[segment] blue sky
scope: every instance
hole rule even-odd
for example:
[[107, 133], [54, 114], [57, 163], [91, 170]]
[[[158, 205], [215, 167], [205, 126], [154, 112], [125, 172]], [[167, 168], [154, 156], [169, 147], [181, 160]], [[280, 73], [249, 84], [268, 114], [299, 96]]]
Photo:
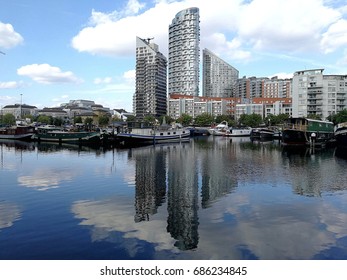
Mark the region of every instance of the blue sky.
[[168, 27], [177, 12], [185, 8], [200, 7], [201, 49], [207, 48], [238, 69], [241, 76], [271, 77], [275, 75], [282, 77], [291, 77], [293, 72], [304, 69], [325, 68], [325, 74], [347, 74], [347, 2], [343, 0], [216, 0], [212, 1], [198, 0], [60, 0], [53, 1], [33, 0], [0, 0], [0, 106], [19, 103], [22, 97], [22, 102], [42, 108], [48, 106], [56, 106], [73, 99], [87, 99], [111, 108], [123, 108], [132, 112], [132, 98], [135, 88], [135, 46], [136, 36], [144, 38], [153, 37], [161, 52], [167, 56]]

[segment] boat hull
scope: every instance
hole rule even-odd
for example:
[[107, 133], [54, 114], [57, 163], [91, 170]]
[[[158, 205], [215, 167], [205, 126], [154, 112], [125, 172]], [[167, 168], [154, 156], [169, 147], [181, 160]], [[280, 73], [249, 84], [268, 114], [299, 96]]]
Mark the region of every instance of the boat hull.
[[31, 138], [34, 134], [34, 128], [32, 127], [18, 126], [20, 127], [15, 127], [1, 128], [0, 133], [0, 139], [13, 140], [20, 140], [24, 141], [32, 139]]
[[52, 131], [52, 132], [43, 133], [43, 134], [38, 133], [33, 136], [33, 140], [36, 141], [41, 142], [39, 141], [48, 142], [69, 143], [98, 143], [100, 140], [100, 133], [96, 132], [56, 132]]
[[167, 131], [163, 132], [157, 131], [158, 132], [151, 131], [143, 134], [139, 133], [118, 133], [116, 137], [117, 137], [119, 143], [126, 145], [150, 144], [167, 143], [185, 141], [189, 141], [191, 134], [189, 130], [183, 131]]
[[347, 147], [347, 128], [345, 128], [335, 132], [336, 145], [342, 147]]

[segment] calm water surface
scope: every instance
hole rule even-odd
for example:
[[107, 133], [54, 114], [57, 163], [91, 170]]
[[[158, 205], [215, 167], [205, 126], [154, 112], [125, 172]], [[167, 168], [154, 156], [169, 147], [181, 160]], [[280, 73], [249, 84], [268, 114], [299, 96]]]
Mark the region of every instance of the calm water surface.
[[151, 146], [128, 149], [92, 149], [83, 147], [0, 142], [0, 259], [347, 259], [347, 185], [346, 181], [347, 159], [338, 156], [335, 149], [313, 152], [309, 150], [295, 151], [284, 150], [278, 142], [264, 143], [250, 142], [249, 138], [209, 137], [191, 139], [188, 143]]

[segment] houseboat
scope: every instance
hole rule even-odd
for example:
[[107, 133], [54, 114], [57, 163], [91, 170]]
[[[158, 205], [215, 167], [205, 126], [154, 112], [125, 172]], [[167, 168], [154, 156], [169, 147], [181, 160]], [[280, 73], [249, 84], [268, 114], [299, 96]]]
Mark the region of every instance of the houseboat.
[[157, 128], [133, 128], [128, 132], [121, 132], [116, 135], [117, 140], [120, 144], [127, 145], [134, 145], [153, 144], [173, 142], [177, 142], [187, 140], [189, 140], [191, 133], [189, 129], [183, 128], [164, 128], [161, 127]]
[[34, 127], [30, 126], [20, 125], [15, 125], [17, 126], [5, 127], [1, 127], [0, 130], [0, 139], [17, 140], [30, 140], [34, 133], [35, 132]]
[[40, 141], [47, 142], [69, 143], [78, 144], [88, 144], [99, 143], [101, 138], [100, 132], [92, 131], [65, 131], [59, 128], [52, 126], [38, 127], [36, 133], [31, 137], [35, 141], [42, 142]]
[[300, 146], [313, 144], [316, 145], [323, 145], [327, 143], [333, 139], [334, 135], [334, 125], [332, 122], [326, 121], [317, 120], [305, 118], [289, 118], [285, 123], [282, 132], [282, 144], [285, 145], [302, 145]]

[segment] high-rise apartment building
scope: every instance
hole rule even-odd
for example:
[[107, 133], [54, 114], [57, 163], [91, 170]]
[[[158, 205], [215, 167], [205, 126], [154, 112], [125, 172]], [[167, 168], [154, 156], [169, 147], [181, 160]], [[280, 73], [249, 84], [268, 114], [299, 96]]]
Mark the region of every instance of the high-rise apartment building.
[[207, 49], [203, 49], [203, 75], [202, 79], [203, 93], [202, 95], [206, 97], [230, 97], [234, 96], [234, 91], [239, 75], [239, 71]]
[[291, 79], [280, 79], [276, 76], [268, 80], [264, 81], [264, 91], [262, 97], [265, 98], [290, 98], [291, 96]]
[[199, 9], [194, 7], [183, 10], [176, 14], [176, 15], [169, 27], [169, 57], [168, 61], [169, 69], [168, 88], [169, 94], [179, 94], [193, 96], [199, 96], [199, 56], [200, 50], [199, 46], [200, 38], [199, 15]]
[[150, 39], [142, 39], [138, 37], [136, 39], [136, 89], [133, 100], [133, 111], [136, 117], [140, 119], [150, 115], [157, 117], [167, 114], [167, 60], [165, 56], [159, 52], [158, 44], [150, 43]]
[[310, 114], [314, 114], [319, 116], [324, 119], [333, 114], [335, 114], [347, 108], [347, 75], [323, 75], [324, 69], [314, 69], [308, 70], [298, 71], [294, 73], [292, 87], [293, 117], [306, 117]]

